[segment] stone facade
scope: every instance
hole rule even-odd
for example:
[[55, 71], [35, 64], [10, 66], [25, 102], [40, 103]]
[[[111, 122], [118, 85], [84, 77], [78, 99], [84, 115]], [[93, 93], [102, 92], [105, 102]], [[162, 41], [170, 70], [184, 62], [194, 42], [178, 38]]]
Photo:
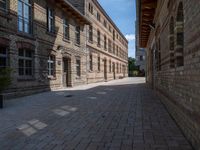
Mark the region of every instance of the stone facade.
[[[84, 1], [84, 5], [81, 6], [85, 8], [84, 13], [90, 21], [92, 25], [86, 27], [86, 32], [87, 42], [86, 40], [87, 48], [87, 72], [88, 70], [87, 78], [87, 82], [89, 83], [105, 81], [122, 78], [128, 76], [128, 42], [124, 36], [117, 27], [98, 2], [97, 0], [86, 0], [88, 1], [83, 0], [78, 0], [71, 2], [75, 7], [80, 8], [80, 5], [79, 6], [76, 5], [77, 1], [81, 4]], [[90, 63], [92, 60], [92, 64]]]
[[[157, 2], [156, 12], [154, 15], [154, 19], [153, 26], [155, 28], [151, 30], [146, 47], [147, 49], [147, 82], [163, 96], [163, 102], [167, 107], [169, 111], [172, 115], [184, 133], [195, 149], [200, 150], [200, 48], [199, 50], [200, 44], [200, 8], [200, 2], [193, 0], [161, 0]], [[142, 11], [139, 13], [143, 13]]]
[[[55, 5], [55, 1], [45, 1], [34, 0], [28, 4], [15, 0], [13, 0], [6, 3], [6, 9], [0, 9], [0, 47], [1, 67], [3, 67], [4, 60], [3, 55], [5, 49], [6, 51], [6, 65], [12, 69], [12, 85], [5, 92], [7, 97], [19, 96], [52, 89], [78, 85], [82, 84], [86, 84], [86, 59], [85, 30], [84, 25], [90, 22], [79, 12], [73, 8], [67, 3], [61, 0]], [[64, 38], [64, 26], [63, 21], [65, 18], [68, 22], [68, 27], [67, 31], [70, 37]], [[52, 9], [52, 27], [47, 26], [48, 18], [48, 9]], [[30, 16], [28, 17], [20, 11], [21, 7], [31, 10]], [[76, 27], [80, 27], [80, 43], [77, 43], [76, 36]], [[49, 60], [50, 55], [52, 57], [51, 64]], [[48, 28], [53, 28], [51, 33]], [[80, 67], [76, 65], [80, 63]], [[70, 10], [70, 14], [67, 10], [66, 9]], [[21, 26], [23, 31], [20, 30]]]

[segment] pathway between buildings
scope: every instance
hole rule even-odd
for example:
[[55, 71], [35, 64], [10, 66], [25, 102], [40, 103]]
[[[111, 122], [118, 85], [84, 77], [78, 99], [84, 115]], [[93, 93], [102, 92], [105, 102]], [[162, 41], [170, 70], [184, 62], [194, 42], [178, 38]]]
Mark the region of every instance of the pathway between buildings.
[[159, 100], [151, 89], [147, 88], [143, 78], [128, 78], [121, 80], [98, 84], [83, 86], [69, 89], [43, 93], [26, 97], [10, 100], [6, 102], [6, 108], [0, 111], [0, 150], [41, 150], [39, 149], [49, 150], [53, 149], [58, 150], [97, 150], [130, 150], [193, 150], [175, 123]]

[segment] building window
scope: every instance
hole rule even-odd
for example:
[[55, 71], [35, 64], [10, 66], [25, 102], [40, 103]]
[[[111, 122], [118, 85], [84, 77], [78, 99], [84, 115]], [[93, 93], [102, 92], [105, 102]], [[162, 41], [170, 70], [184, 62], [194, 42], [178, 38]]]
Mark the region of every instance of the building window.
[[48, 76], [54, 76], [55, 74], [55, 56], [54, 55], [50, 55], [48, 59]]
[[112, 70], [112, 64], [110, 59], [109, 64], [109, 71], [111, 74]]
[[99, 29], [97, 32], [97, 43], [100, 48], [101, 45], [101, 35]]
[[101, 61], [100, 56], [98, 56], [98, 71], [100, 71], [101, 67], [100, 68], [101, 64], [100, 59]]
[[143, 56], [141, 56], [143, 55], [139, 56], [139, 60], [142, 61], [143, 61]]
[[119, 55], [118, 52], [119, 54], [118, 49], [118, 44], [116, 47], [116, 53], [117, 57]]
[[55, 31], [55, 17], [54, 10], [50, 8], [47, 8], [47, 18], [48, 32], [54, 33]]
[[117, 62], [117, 73], [119, 73], [119, 64]]
[[113, 42], [113, 53], [115, 56], [115, 44]]
[[108, 21], [104, 20], [104, 27], [107, 28], [107, 22]]
[[90, 68], [89, 66], [91, 72], [92, 70], [93, 72], [93, 58], [91, 53], [90, 56], [89, 60]]
[[106, 51], [107, 47], [107, 38], [105, 34], [104, 36], [104, 48]]
[[109, 24], [109, 32], [111, 32], [111, 26]]
[[80, 45], [80, 26], [77, 26], [75, 30], [76, 44]]
[[157, 48], [155, 53], [156, 57], [156, 66], [158, 67], [156, 67], [159, 72], [161, 69], [161, 53], [160, 42], [160, 38], [157, 43]]
[[97, 19], [100, 23], [101, 21], [101, 17], [99, 12], [97, 12]]
[[89, 41], [92, 42], [93, 42], [93, 28], [90, 24], [89, 29]]
[[112, 49], [111, 42], [111, 40], [108, 40], [108, 50], [111, 54]]
[[81, 75], [81, 62], [80, 58], [77, 58], [76, 61], [76, 73], [77, 77], [80, 77]]
[[115, 31], [113, 29], [113, 39], [115, 42]]
[[29, 76], [27, 77], [33, 76], [33, 51], [26, 49], [19, 49], [18, 53], [19, 57], [18, 62], [19, 68], [18, 72], [20, 77], [21, 76]]
[[93, 7], [91, 3], [89, 3], [89, 5], [88, 9], [91, 14], [93, 14]]
[[0, 10], [4, 12], [8, 11], [7, 10], [7, 4], [6, 0], [0, 0]]
[[18, 0], [18, 29], [20, 32], [24, 32], [30, 34], [32, 33], [32, 12], [31, 14], [32, 9], [31, 8], [31, 4], [30, 0]]
[[176, 36], [176, 63], [177, 67], [183, 66], [184, 64], [184, 49], [183, 51], [184, 47], [184, 19], [183, 8], [183, 4], [184, 3], [180, 2], [178, 8], [177, 16], [176, 31], [177, 31]]
[[68, 34], [70, 34], [69, 23], [67, 19], [63, 19], [63, 27], [64, 39], [70, 40], [68, 39], [70, 39], [70, 35]]
[[7, 61], [8, 58], [7, 57], [7, 49], [3, 47], [0, 47], [0, 69], [6, 68], [7, 66], [8, 59]]
[[174, 18], [172, 17], [170, 21], [170, 25], [169, 29], [170, 31], [170, 40], [169, 38], [170, 44], [170, 68], [174, 68], [175, 66], [174, 51]]

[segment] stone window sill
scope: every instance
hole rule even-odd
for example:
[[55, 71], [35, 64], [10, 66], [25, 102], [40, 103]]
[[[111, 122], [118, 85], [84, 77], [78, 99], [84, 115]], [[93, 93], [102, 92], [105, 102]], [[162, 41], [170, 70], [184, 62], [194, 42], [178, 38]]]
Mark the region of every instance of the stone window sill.
[[35, 78], [31, 77], [19, 77], [17, 80], [17, 81], [22, 82], [31, 81], [35, 81]]
[[19, 36], [23, 36], [21, 37], [27, 38], [32, 40], [36, 40], [33, 35], [34, 34], [30, 34], [18, 31], [17, 34]]
[[64, 42], [71, 43], [70, 39], [63, 38], [63, 40]]
[[11, 19], [10, 15], [8, 11], [4, 11], [0, 10], [0, 16], [6, 18], [7, 20], [11, 20]]
[[56, 80], [56, 77], [54, 76], [48, 76], [47, 78], [50, 80]]
[[51, 36], [56, 37], [56, 36], [55, 32], [52, 32], [46, 31], [46, 34]]
[[80, 47], [80, 44], [77, 44], [76, 42], [75, 46]]

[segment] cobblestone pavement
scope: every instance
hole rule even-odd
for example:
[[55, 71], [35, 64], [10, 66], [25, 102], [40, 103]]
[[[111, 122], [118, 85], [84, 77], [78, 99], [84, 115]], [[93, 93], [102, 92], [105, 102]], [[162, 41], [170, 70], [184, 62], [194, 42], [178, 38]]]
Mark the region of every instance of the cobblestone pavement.
[[128, 78], [126, 79], [98, 84], [94, 84], [81, 87], [68, 89], [61, 91], [48, 92], [12, 100], [6, 101], [6, 108], [0, 111], [0, 150], [63, 150], [123, 150], [190, 150], [192, 149], [187, 141], [184, 137], [179, 129], [164, 107], [151, 89], [147, 88], [143, 78]]

